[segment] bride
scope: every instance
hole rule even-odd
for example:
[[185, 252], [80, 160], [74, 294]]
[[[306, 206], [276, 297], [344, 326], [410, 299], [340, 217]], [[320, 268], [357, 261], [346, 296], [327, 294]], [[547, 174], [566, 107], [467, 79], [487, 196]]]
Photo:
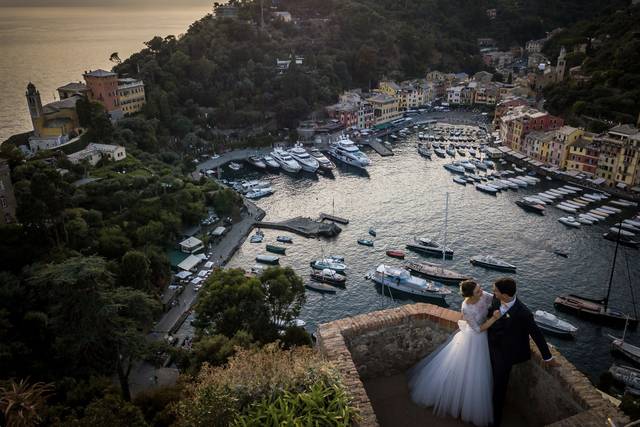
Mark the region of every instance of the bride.
[[486, 331], [500, 316], [500, 311], [496, 310], [488, 320], [487, 314], [492, 301], [492, 295], [483, 291], [477, 283], [467, 280], [460, 284], [461, 295], [465, 298], [461, 310], [463, 318], [458, 323], [460, 329], [443, 345], [420, 362], [410, 372], [409, 386], [413, 401], [421, 405], [433, 408], [434, 413], [440, 416], [451, 416], [478, 426], [487, 426], [493, 422], [492, 396], [492, 372]]

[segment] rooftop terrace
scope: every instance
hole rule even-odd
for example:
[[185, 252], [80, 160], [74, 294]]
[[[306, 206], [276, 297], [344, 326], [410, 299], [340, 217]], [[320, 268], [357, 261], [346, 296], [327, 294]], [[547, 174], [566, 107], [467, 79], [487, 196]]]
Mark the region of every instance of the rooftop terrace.
[[[337, 366], [361, 413], [360, 426], [419, 426], [434, 425], [448, 427], [468, 425], [456, 419], [435, 417], [429, 409], [420, 407], [410, 401], [405, 372], [444, 342], [457, 327], [458, 312], [428, 304], [414, 304], [343, 319], [320, 325], [318, 332], [318, 345], [320, 352]], [[547, 368], [534, 346], [531, 361], [513, 367], [503, 426], [603, 427], [608, 417], [624, 422], [629, 420], [596, 390], [586, 377], [581, 373], [556, 350], [551, 350], [560, 367]]]

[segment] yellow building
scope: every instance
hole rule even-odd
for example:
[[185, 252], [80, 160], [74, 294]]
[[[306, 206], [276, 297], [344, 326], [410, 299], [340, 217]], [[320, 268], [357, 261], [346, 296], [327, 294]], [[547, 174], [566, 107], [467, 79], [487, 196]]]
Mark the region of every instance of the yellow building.
[[554, 139], [550, 148], [550, 154], [548, 163], [552, 164], [562, 169], [566, 169], [566, 161], [570, 146], [574, 144], [578, 139], [584, 135], [584, 130], [566, 125], [555, 131]]
[[624, 188], [629, 187], [636, 187], [640, 185], [640, 130], [630, 125], [619, 125], [611, 129], [606, 133], [593, 139], [600, 145], [600, 149], [598, 165], [596, 171], [596, 175], [607, 180], [608, 184]]
[[377, 92], [383, 93], [392, 97], [398, 102], [398, 108], [401, 110], [405, 110], [407, 107], [407, 97], [403, 96], [402, 89], [398, 84], [393, 81], [381, 81], [378, 87]]
[[117, 92], [118, 104], [124, 114], [133, 114], [142, 110], [146, 102], [145, 95], [145, 90], [143, 81], [141, 80], [130, 78], [122, 78], [118, 80], [118, 85]]
[[399, 111], [399, 104], [397, 99], [385, 93], [377, 93], [366, 100], [373, 106], [374, 118], [374, 124], [377, 125], [384, 124], [401, 117], [401, 113]]

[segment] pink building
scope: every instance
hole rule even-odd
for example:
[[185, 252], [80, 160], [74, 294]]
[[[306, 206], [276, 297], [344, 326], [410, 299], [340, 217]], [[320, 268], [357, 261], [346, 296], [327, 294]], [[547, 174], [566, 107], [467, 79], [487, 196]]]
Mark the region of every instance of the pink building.
[[109, 113], [114, 113], [117, 115], [121, 115], [121, 109], [118, 100], [118, 74], [100, 69], [92, 71], [86, 72], [83, 74], [87, 86], [89, 90], [89, 99], [101, 103]]

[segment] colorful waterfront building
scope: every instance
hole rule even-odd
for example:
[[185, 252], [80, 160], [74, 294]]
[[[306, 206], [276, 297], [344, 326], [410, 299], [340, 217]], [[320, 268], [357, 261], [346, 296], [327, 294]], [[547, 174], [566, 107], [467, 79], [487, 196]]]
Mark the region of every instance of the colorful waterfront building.
[[606, 180], [609, 185], [614, 185], [620, 188], [632, 188], [640, 186], [640, 130], [632, 125], [617, 125], [607, 132], [594, 138], [594, 141], [600, 145], [600, 153], [596, 175]]
[[86, 85], [89, 89], [88, 94], [90, 100], [101, 103], [113, 119], [121, 118], [122, 114], [122, 110], [119, 104], [118, 93], [118, 75], [115, 73], [100, 69], [86, 72], [83, 75]]
[[584, 130], [566, 125], [560, 128], [555, 132], [553, 141], [551, 145], [551, 150], [548, 163], [562, 169], [566, 169], [566, 161], [569, 147], [584, 135]]
[[531, 158], [544, 163], [549, 163], [549, 159], [551, 151], [551, 144], [553, 143], [555, 132], [551, 131], [546, 132], [534, 131], [526, 135], [521, 146], [521, 152]]
[[601, 145], [593, 141], [593, 139], [580, 137], [572, 144], [568, 148], [568, 153], [566, 159], [566, 164], [565, 169], [568, 171], [578, 171], [594, 176], [598, 167]]
[[530, 107], [522, 106], [514, 108], [500, 118], [499, 123], [499, 133], [503, 144], [516, 151], [521, 152], [524, 139], [527, 134], [533, 131], [548, 131], [558, 129], [564, 124], [563, 119]]
[[401, 113], [399, 110], [399, 104], [397, 99], [385, 93], [377, 93], [366, 99], [371, 105], [373, 109], [375, 126], [387, 123], [402, 117]]

